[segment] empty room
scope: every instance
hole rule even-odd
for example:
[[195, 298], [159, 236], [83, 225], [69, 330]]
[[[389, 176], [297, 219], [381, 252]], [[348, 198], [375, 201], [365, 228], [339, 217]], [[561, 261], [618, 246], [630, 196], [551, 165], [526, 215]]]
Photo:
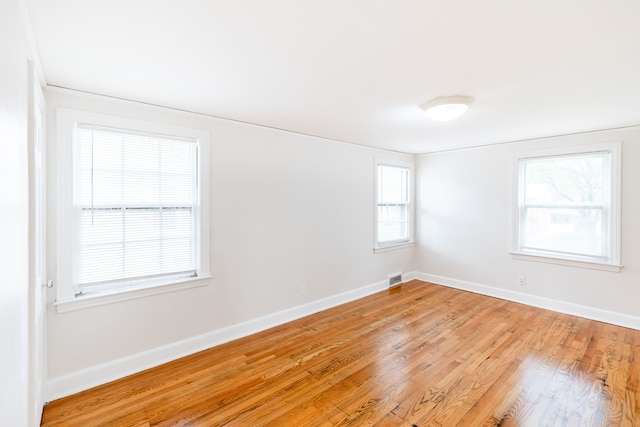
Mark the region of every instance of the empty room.
[[452, 426], [640, 426], [640, 168], [640, 3], [632, 1], [434, 1], [155, 1], [1, 0], [0, 5], [0, 173], [2, 281], [0, 291], [0, 425], [15, 426]]

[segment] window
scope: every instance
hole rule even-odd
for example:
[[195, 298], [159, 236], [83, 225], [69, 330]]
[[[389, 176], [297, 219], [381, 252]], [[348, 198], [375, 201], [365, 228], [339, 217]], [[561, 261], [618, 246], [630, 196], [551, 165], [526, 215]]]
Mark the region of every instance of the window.
[[94, 296], [121, 294], [125, 291], [140, 290], [175, 284], [191, 285], [208, 276], [208, 241], [205, 230], [208, 215], [205, 178], [208, 132], [65, 110], [60, 110], [58, 145], [62, 156], [59, 192], [68, 196], [60, 198], [60, 231], [70, 235], [72, 239], [65, 239], [64, 233], [58, 238], [66, 242], [61, 247], [58, 303]]
[[516, 157], [517, 205], [514, 215], [514, 254], [569, 261], [572, 265], [589, 266], [612, 266], [619, 269], [619, 237], [620, 143], [610, 143], [522, 154]]
[[411, 202], [412, 196], [411, 192], [412, 168], [410, 164], [402, 162], [376, 162], [376, 233], [375, 249], [381, 249], [406, 244], [412, 242], [412, 207]]

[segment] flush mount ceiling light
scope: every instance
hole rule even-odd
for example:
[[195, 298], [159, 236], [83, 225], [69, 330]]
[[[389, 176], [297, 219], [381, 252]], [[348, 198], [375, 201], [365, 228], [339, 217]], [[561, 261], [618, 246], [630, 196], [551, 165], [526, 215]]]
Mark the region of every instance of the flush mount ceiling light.
[[442, 121], [447, 121], [455, 119], [461, 116], [467, 109], [473, 98], [466, 96], [456, 95], [454, 96], [445, 96], [437, 97], [419, 107], [425, 112], [425, 114], [433, 120]]

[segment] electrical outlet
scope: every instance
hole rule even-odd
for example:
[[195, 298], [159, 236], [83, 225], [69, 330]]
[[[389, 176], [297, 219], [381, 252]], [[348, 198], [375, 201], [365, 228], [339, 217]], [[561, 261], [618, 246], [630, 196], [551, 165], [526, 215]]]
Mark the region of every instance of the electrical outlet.
[[526, 277], [524, 275], [520, 275], [518, 278], [518, 281], [519, 285], [526, 285]]
[[306, 293], [306, 285], [300, 285], [299, 288], [299, 294], [300, 296], [304, 296]]

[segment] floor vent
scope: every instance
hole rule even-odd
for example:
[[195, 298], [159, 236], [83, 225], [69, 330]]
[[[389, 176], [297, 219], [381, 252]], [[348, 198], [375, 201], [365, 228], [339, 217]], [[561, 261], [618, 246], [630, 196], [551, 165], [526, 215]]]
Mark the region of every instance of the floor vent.
[[390, 275], [388, 277], [388, 287], [391, 288], [399, 286], [402, 284], [402, 275], [403, 274], [399, 273], [398, 274]]

